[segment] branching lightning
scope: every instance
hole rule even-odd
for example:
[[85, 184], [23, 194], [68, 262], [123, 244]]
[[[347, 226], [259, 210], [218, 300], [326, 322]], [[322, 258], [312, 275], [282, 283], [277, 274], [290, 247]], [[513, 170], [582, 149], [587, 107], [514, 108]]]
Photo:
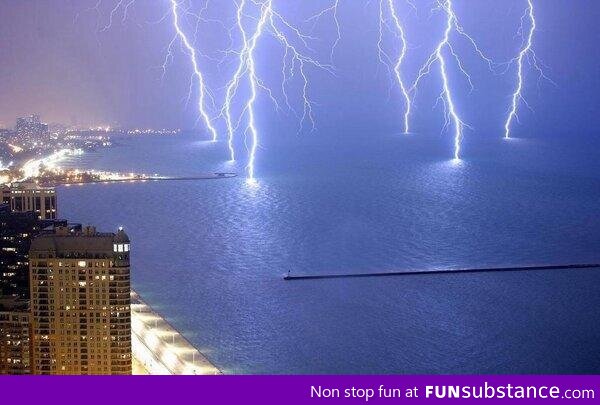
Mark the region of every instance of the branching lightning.
[[[522, 95], [524, 82], [523, 71], [524, 63], [526, 58], [538, 73], [540, 77], [549, 80], [543, 72], [534, 50], [533, 49], [533, 39], [537, 26], [533, 4], [533, 0], [527, 0], [527, 7], [525, 12], [521, 18], [521, 24], [518, 32], [523, 40], [521, 48], [516, 58], [512, 59], [508, 64], [516, 63], [517, 67], [517, 81], [515, 89], [511, 99], [511, 104], [504, 127], [504, 139], [510, 139], [511, 135], [511, 127], [514, 120], [519, 120], [518, 111], [519, 101], [528, 105]], [[523, 34], [525, 30], [524, 23], [527, 19], [529, 23], [529, 28], [526, 35]]]
[[466, 78], [472, 90], [473, 88], [471, 77], [465, 69], [461, 60], [452, 45], [450, 36], [453, 31], [468, 41], [472, 46], [476, 54], [492, 69], [496, 64], [484, 54], [472, 37], [468, 35], [460, 23], [454, 10], [452, 0], [437, 0], [438, 7], [436, 8], [443, 10], [446, 16], [446, 25], [442, 39], [419, 71], [416, 79], [411, 88], [411, 92], [416, 91], [418, 84], [424, 77], [430, 73], [432, 65], [437, 62], [439, 66], [442, 83], [442, 90], [438, 99], [444, 105], [445, 119], [444, 129], [452, 123], [454, 130], [454, 160], [460, 160], [464, 127], [469, 127], [463, 121], [457, 111], [448, 73], [448, 63], [444, 54], [445, 49], [453, 57], [459, 70]]
[[206, 106], [206, 102], [208, 90], [205, 83], [204, 75], [200, 69], [197, 57], [197, 52], [180, 25], [180, 17], [179, 12], [180, 6], [177, 0], [170, 0], [171, 6], [173, 25], [181, 42], [189, 56], [193, 71], [198, 83], [199, 88], [198, 109], [200, 115], [206, 127], [210, 132], [213, 141], [217, 141], [218, 137], [217, 131], [212, 123], [212, 120], [207, 111]]
[[[208, 6], [208, 0], [199, 14], [194, 14], [189, 11], [182, 8], [180, 0], [167, 0], [169, 7], [169, 12], [158, 21], [161, 22], [170, 14], [172, 23], [175, 33], [168, 46], [162, 66], [163, 76], [166, 72], [167, 67], [173, 59], [173, 47], [178, 39], [181, 44], [184, 51], [189, 58], [192, 68], [192, 73], [190, 77], [190, 83], [186, 105], [191, 98], [194, 86], [194, 79], [196, 79], [199, 89], [198, 104], [199, 120], [203, 121], [213, 141], [218, 140], [218, 133], [207, 110], [208, 100], [214, 107], [215, 103], [214, 98], [207, 86], [199, 62], [200, 56], [213, 61], [215, 60], [200, 52], [195, 46], [195, 44], [185, 32], [182, 26], [181, 21], [184, 16], [192, 15], [197, 21], [194, 39], [197, 35], [199, 22], [217, 22], [224, 26], [220, 21], [212, 20], [203, 18], [201, 14]], [[118, 0], [115, 5], [111, 8], [106, 25], [97, 31], [102, 32], [106, 31], [112, 27], [115, 16], [120, 12], [122, 15], [121, 22], [124, 23], [128, 17], [129, 10], [137, 0]], [[95, 10], [99, 15], [102, 0], [98, 0], [95, 5], [91, 10]]]
[[[236, 160], [235, 135], [241, 135], [248, 154], [247, 175], [249, 181], [254, 183], [256, 154], [260, 144], [260, 131], [257, 125], [256, 101], [262, 91], [273, 103], [276, 110], [288, 110], [299, 119], [299, 133], [309, 124], [311, 132], [316, 129], [315, 105], [310, 96], [310, 69], [322, 70], [334, 74], [333, 67], [311, 56], [314, 52], [310, 45], [318, 38], [313, 37], [310, 27], [294, 25], [276, 9], [275, 0], [234, 0], [236, 9], [234, 24], [228, 28], [222, 20], [206, 18], [203, 14], [207, 9], [210, 0], [206, 0], [202, 9], [196, 14], [192, 12], [187, 0], [165, 0], [169, 10], [159, 22], [170, 19], [175, 32], [168, 46], [162, 68], [164, 73], [174, 57], [174, 48], [177, 43], [189, 59], [192, 69], [189, 86], [188, 101], [192, 98], [196, 82], [198, 86], [198, 108], [199, 118], [209, 131], [213, 141], [218, 139], [218, 132], [214, 124], [216, 118], [225, 120], [230, 161]], [[518, 32], [522, 40], [519, 54], [506, 63], [498, 64], [488, 57], [461, 25], [452, 0], [435, 0], [437, 10], [444, 13], [444, 28], [442, 37], [419, 70], [415, 80], [409, 85], [405, 75], [408, 47], [406, 31], [395, 0], [379, 0], [379, 34], [377, 44], [378, 59], [388, 70], [389, 76], [399, 88], [404, 103], [403, 132], [409, 134], [414, 101], [418, 86], [437, 64], [441, 80], [441, 90], [437, 99], [443, 106], [444, 116], [443, 130], [453, 127], [454, 160], [460, 160], [464, 129], [469, 127], [462, 119], [457, 107], [456, 98], [451, 81], [452, 70], [455, 69], [463, 75], [472, 91], [474, 84], [454, 44], [455, 39], [465, 40], [475, 54], [495, 73], [498, 66], [517, 66], [517, 79], [504, 126], [504, 138], [509, 139], [514, 121], [519, 119], [518, 112], [520, 104], [528, 105], [522, 94], [524, 83], [524, 62], [529, 62], [542, 78], [546, 78], [533, 48], [533, 39], [536, 29], [533, 0], [526, 0], [527, 4]], [[218, 116], [212, 118], [209, 112], [217, 103], [207, 84], [201, 62], [204, 58], [219, 66], [235, 54], [234, 71], [225, 88], [224, 100]], [[281, 82], [274, 91], [260, 73], [257, 64], [263, 39], [269, 35], [282, 48], [281, 69]], [[229, 48], [221, 52], [226, 56], [222, 59], [211, 58], [195, 46], [200, 24], [204, 23], [218, 23], [229, 35]], [[342, 38], [339, 17], [340, 0], [330, 0], [330, 4], [304, 21], [314, 29], [318, 21], [327, 16], [331, 16], [335, 30], [330, 53], [330, 61], [334, 60], [334, 53]], [[111, 8], [106, 25], [98, 25], [98, 32], [109, 30], [117, 16], [122, 16], [122, 23], [126, 20], [130, 9], [136, 0], [115, 0], [116, 4]], [[398, 54], [393, 56], [385, 48], [384, 39], [387, 31], [397, 39]], [[195, 19], [196, 26], [187, 32], [189, 18]], [[99, 13], [102, 0], [98, 0], [92, 9]], [[403, 0], [416, 12], [416, 5], [410, 0]], [[298, 88], [298, 94], [292, 99], [290, 92], [292, 88]], [[239, 34], [239, 41], [234, 40], [234, 30]]]
[[339, 10], [340, 0], [334, 0], [333, 4], [311, 17], [306, 21], [311, 22], [315, 22], [317, 21], [327, 14], [332, 14], [334, 24], [336, 31], [336, 37], [331, 48], [330, 59], [333, 63], [334, 54], [337, 47], [342, 38], [340, 21], [338, 15]]
[[[409, 133], [409, 121], [412, 107], [409, 92], [403, 79], [402, 70], [407, 51], [408, 46], [404, 28], [393, 0], [379, 0], [379, 35], [377, 44], [379, 61], [388, 67], [389, 72], [393, 69], [389, 66], [393, 65], [394, 74], [404, 100], [405, 109], [403, 122], [405, 135]], [[395, 62], [391, 62], [392, 59], [383, 48], [384, 29], [389, 27], [388, 20], [386, 17], [384, 10], [386, 6], [393, 24], [394, 32], [400, 41], [400, 51], [398, 56], [395, 60]], [[408, 3], [413, 7], [412, 3]]]
[[[238, 6], [236, 17], [237, 23], [242, 39], [241, 49], [237, 53], [238, 57], [237, 68], [227, 86], [226, 94], [222, 112], [227, 124], [230, 159], [235, 160], [234, 137], [236, 132], [241, 125], [241, 120], [246, 116], [246, 124], [242, 127], [242, 131], [249, 157], [247, 167], [248, 178], [249, 182], [255, 182], [255, 165], [256, 153], [259, 146], [259, 134], [255, 118], [255, 104], [259, 90], [264, 90], [278, 110], [281, 107], [273, 92], [258, 75], [256, 67], [256, 50], [259, 40], [265, 32], [270, 33], [279, 43], [284, 50], [281, 72], [282, 76], [281, 91], [286, 107], [299, 117], [301, 130], [307, 120], [311, 123], [311, 130], [315, 129], [315, 121], [313, 111], [313, 103], [309, 96], [309, 80], [306, 68], [310, 66], [332, 72], [331, 66], [319, 62], [313, 58], [308, 56], [297, 46], [292, 43], [291, 36], [306, 49], [311, 50], [308, 41], [314, 39], [300, 30], [274, 9], [272, 0], [241, 0]], [[297, 74], [301, 81], [301, 94], [302, 114], [297, 113], [291, 105], [288, 89], [289, 82]], [[250, 93], [247, 97], [240, 115], [235, 120], [232, 114], [233, 102], [243, 80], [248, 82], [250, 89]], [[257, 22], [252, 31], [244, 22], [248, 6], [259, 7], [259, 19], [254, 18]], [[337, 1], [329, 10], [335, 12], [337, 5]]]

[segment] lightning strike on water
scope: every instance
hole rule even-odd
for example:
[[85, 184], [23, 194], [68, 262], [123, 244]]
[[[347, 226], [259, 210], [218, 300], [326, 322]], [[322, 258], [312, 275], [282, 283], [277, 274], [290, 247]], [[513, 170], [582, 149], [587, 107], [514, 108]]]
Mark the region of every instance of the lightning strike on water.
[[[548, 80], [552, 82], [543, 72], [534, 50], [533, 49], [533, 39], [537, 26], [534, 9], [533, 0], [527, 0], [527, 7], [525, 12], [521, 18], [521, 23], [519, 31], [523, 40], [521, 49], [517, 57], [510, 61], [509, 64], [516, 63], [517, 67], [517, 82], [516, 87], [511, 99], [511, 104], [504, 127], [504, 139], [511, 139], [511, 127], [514, 120], [519, 120], [518, 113], [519, 102], [524, 103], [527, 107], [527, 103], [522, 94], [524, 82], [523, 71], [523, 66], [526, 58], [538, 72], [540, 77]], [[527, 19], [529, 22], [529, 29], [524, 37], [523, 33], [525, 30], [523, 22]]]
[[216, 128], [213, 126], [212, 121], [206, 109], [206, 102], [208, 90], [205, 83], [204, 75], [200, 69], [197, 57], [197, 51], [190, 41], [188, 37], [182, 29], [180, 23], [180, 17], [179, 12], [180, 6], [177, 0], [170, 0], [172, 15], [172, 21], [178, 37], [188, 54], [193, 68], [194, 76], [196, 77], [199, 87], [198, 111], [211, 135], [213, 141], [217, 141], [218, 136]]
[[[220, 62], [200, 52], [195, 46], [195, 41], [190, 40], [190, 38], [184, 31], [181, 25], [181, 21], [184, 16], [192, 16], [197, 20], [194, 38], [196, 38], [200, 22], [207, 23], [219, 23], [223, 28], [227, 29], [221, 21], [205, 18], [201, 15], [208, 7], [209, 1], [206, 2], [199, 14], [194, 14], [188, 10], [182, 8], [180, 0], [168, 0], [169, 10], [158, 22], [162, 22], [167, 18], [169, 14], [172, 16], [172, 23], [175, 30], [175, 34], [169, 43], [162, 66], [162, 77], [164, 78], [168, 66], [174, 57], [173, 52], [173, 48], [178, 39], [189, 59], [193, 69], [190, 78], [190, 83], [187, 98], [186, 107], [192, 97], [195, 79], [198, 83], [199, 89], [198, 111], [199, 115], [198, 120], [202, 120], [210, 134], [212, 141], [218, 140], [218, 133], [207, 111], [207, 99], [214, 107], [215, 103], [214, 98], [206, 85], [202, 71], [200, 69], [198, 57], [202, 57], [215, 62]], [[124, 23], [128, 18], [128, 14], [130, 9], [137, 0], [118, 0], [111, 9], [109, 14], [108, 21], [98, 32], [103, 32], [108, 30], [112, 27], [115, 16], [120, 12], [122, 13], [121, 22]], [[89, 10], [94, 10], [99, 14], [103, 0], [98, 0], [95, 5]], [[77, 21], [78, 15], [75, 18]]]
[[[234, 50], [232, 32], [222, 21], [205, 18], [202, 14], [208, 7], [208, 0], [199, 13], [195, 14], [182, 6], [184, 0], [168, 0], [170, 10], [160, 21], [171, 15], [172, 24], [176, 32], [168, 46], [163, 65], [163, 76], [173, 57], [173, 48], [179, 41], [193, 68], [190, 78], [188, 101], [191, 99], [195, 82], [199, 87], [198, 113], [215, 142], [219, 136], [208, 111], [208, 104], [216, 105], [212, 94], [206, 85], [199, 58], [204, 58], [221, 64], [225, 59], [218, 60], [202, 53], [195, 45], [200, 23], [217, 23], [229, 34], [230, 48], [223, 53], [227, 55], [235, 54], [237, 67], [226, 87], [225, 98], [219, 117], [225, 118], [230, 161], [237, 159], [234, 144], [235, 135], [240, 129], [248, 154], [247, 174], [249, 182], [255, 182], [255, 164], [260, 135], [256, 122], [255, 104], [260, 90], [264, 91], [279, 111], [283, 105], [299, 118], [299, 132], [310, 121], [311, 131], [315, 131], [314, 104], [309, 96], [310, 84], [307, 67], [317, 68], [334, 74], [332, 65], [323, 64], [308, 55], [312, 50], [309, 43], [316, 39], [291, 23], [274, 8], [274, 0], [238, 0], [235, 26], [241, 37], [240, 49]], [[443, 87], [437, 100], [444, 106], [444, 129], [453, 126], [454, 160], [460, 160], [464, 128], [469, 127], [463, 121], [457, 109], [449, 74], [450, 60], [454, 60], [456, 69], [463, 74], [472, 90], [474, 85], [453, 45], [454, 36], [465, 39], [493, 73], [498, 65], [481, 50], [474, 39], [464, 30], [455, 12], [452, 0], [436, 0], [437, 6], [435, 10], [441, 10], [445, 16], [445, 26], [443, 36], [418, 73], [411, 86], [407, 87], [403, 72], [408, 46], [405, 29], [394, 0], [379, 0], [379, 36], [377, 44], [379, 61], [387, 67], [390, 77], [394, 77], [402, 95], [404, 107], [403, 125], [404, 133], [409, 133], [413, 99], [420, 81], [430, 73], [434, 64], [438, 64]], [[518, 119], [519, 102], [529, 106], [522, 95], [524, 80], [523, 76], [524, 64], [526, 60], [539, 72], [540, 78], [546, 78], [532, 46], [533, 38], [536, 28], [533, 0], [527, 0], [527, 7], [522, 17], [519, 33], [523, 41], [518, 55], [502, 66], [517, 65], [517, 81], [504, 127], [504, 137], [510, 140], [512, 123]], [[280, 102], [257, 71], [257, 47], [264, 34], [272, 36], [283, 49], [281, 68]], [[333, 60], [335, 50], [341, 40], [341, 28], [338, 16], [340, 0], [331, 0], [331, 4], [303, 22], [312, 24], [312, 29], [323, 16], [331, 15], [336, 32], [329, 57]], [[123, 22], [127, 19], [128, 11], [136, 0], [117, 0], [116, 5], [111, 9], [107, 23], [100, 31], [105, 31], [111, 27], [116, 16], [121, 13]], [[398, 55], [391, 57], [384, 48], [384, 33], [387, 29], [398, 39]], [[292, 79], [300, 81], [300, 113], [293, 106], [288, 93]], [[187, 34], [182, 22], [190, 16], [196, 19], [195, 33]], [[233, 113], [237, 97], [243, 97], [239, 114], [235, 118]], [[241, 94], [239, 88], [242, 84], [248, 86], [249, 94]], [[411, 0], [404, 0], [416, 13], [417, 9]], [[102, 0], [98, 0], [94, 8], [98, 13]]]
[[[274, 9], [272, 0], [259, 1], [253, 0], [240, 0], [237, 11], [237, 25], [242, 37], [242, 43], [241, 50], [237, 51], [238, 57], [238, 64], [235, 72], [227, 87], [222, 113], [226, 120], [228, 133], [228, 143], [231, 161], [235, 159], [235, 153], [233, 144], [236, 131], [240, 127], [243, 117], [247, 114], [247, 121], [242, 131], [248, 153], [247, 176], [248, 182], [255, 183], [255, 167], [256, 153], [259, 146], [259, 133], [255, 119], [255, 103], [259, 90], [264, 90], [279, 111], [281, 107], [272, 91], [259, 76], [256, 69], [256, 50], [258, 42], [265, 32], [269, 33], [279, 42], [283, 49], [281, 90], [286, 106], [300, 118], [300, 131], [306, 121], [311, 121], [311, 130], [315, 129], [315, 121], [313, 113], [313, 103], [309, 97], [309, 80], [305, 69], [308, 65], [331, 72], [331, 66], [322, 64], [316, 60], [306, 55], [295, 45], [291, 41], [288, 35], [292, 36], [306, 48], [310, 50], [308, 41], [314, 39], [292, 24]], [[291, 105], [288, 90], [289, 81], [297, 73], [302, 83], [301, 91], [302, 115], [298, 114]], [[243, 80], [247, 81], [250, 87], [250, 93], [247, 97], [242, 111], [236, 120], [232, 115], [232, 106], [240, 85]], [[243, 21], [247, 6], [259, 6], [259, 17], [252, 33]]]
[[452, 123], [454, 128], [454, 160], [459, 161], [461, 154], [461, 148], [464, 128], [469, 126], [462, 121], [457, 111], [449, 79], [448, 70], [448, 63], [444, 54], [445, 49], [453, 57], [459, 70], [466, 78], [472, 90], [473, 84], [470, 76], [465, 69], [461, 60], [452, 45], [450, 36], [453, 31], [468, 41], [473, 47], [475, 52], [488, 66], [492, 71], [497, 64], [484, 54], [472, 37], [468, 35], [460, 23], [454, 10], [452, 0], [437, 0], [438, 5], [438, 9], [443, 10], [446, 16], [446, 25], [442, 39], [419, 71], [417, 77], [410, 90], [412, 92], [416, 91], [418, 84], [424, 77], [430, 73], [432, 65], [436, 62], [438, 63], [442, 80], [442, 90], [438, 99], [444, 104], [444, 116], [445, 118], [444, 129]]
[[[408, 47], [404, 28], [395, 6], [394, 0], [379, 0], [379, 36], [377, 45], [378, 49], [378, 56], [381, 63], [385, 64], [389, 71], [393, 70], [389, 67], [393, 64], [393, 68], [394, 74], [404, 100], [405, 109], [403, 123], [403, 128], [404, 134], [408, 134], [410, 129], [409, 122], [412, 107], [409, 93], [402, 76], [402, 70]], [[384, 28], [389, 27], [384, 10], [386, 6], [390, 15], [393, 25], [395, 35], [400, 39], [400, 51], [398, 56], [393, 63], [392, 59], [383, 48], [383, 44]]]

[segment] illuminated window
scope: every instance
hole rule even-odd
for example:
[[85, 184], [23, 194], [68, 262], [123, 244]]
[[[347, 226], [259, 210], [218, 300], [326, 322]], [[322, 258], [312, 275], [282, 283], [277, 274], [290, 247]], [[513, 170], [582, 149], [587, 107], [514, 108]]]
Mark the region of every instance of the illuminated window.
[[86, 267], [86, 261], [78, 261], [78, 266], [81, 267]]

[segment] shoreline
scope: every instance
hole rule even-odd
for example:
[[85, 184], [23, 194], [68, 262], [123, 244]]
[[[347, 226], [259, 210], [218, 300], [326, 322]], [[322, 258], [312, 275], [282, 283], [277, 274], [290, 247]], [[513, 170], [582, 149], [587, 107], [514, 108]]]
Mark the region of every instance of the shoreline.
[[159, 176], [134, 178], [118, 179], [94, 180], [79, 182], [40, 182], [40, 184], [46, 187], [79, 186], [90, 184], [126, 183], [151, 182], [178, 181], [186, 181], [209, 180], [226, 179], [238, 177], [236, 173], [214, 173], [212, 174], [204, 174], [192, 176]]
[[132, 361], [137, 371], [133, 374], [168, 375], [219, 375], [224, 373], [217, 367], [203, 354], [195, 347], [163, 317], [140, 298], [139, 294], [132, 289], [131, 294], [132, 353]]

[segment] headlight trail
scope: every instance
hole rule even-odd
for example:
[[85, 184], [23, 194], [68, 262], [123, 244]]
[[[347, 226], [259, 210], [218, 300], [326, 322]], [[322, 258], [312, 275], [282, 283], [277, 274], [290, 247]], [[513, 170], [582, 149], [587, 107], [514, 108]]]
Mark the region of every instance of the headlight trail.
[[454, 158], [456, 161], [460, 160], [464, 127], [468, 127], [459, 116], [456, 107], [453, 93], [450, 85], [448, 73], [448, 63], [444, 54], [445, 49], [453, 57], [459, 70], [466, 78], [472, 90], [473, 88], [471, 77], [465, 69], [459, 56], [455, 51], [452, 45], [450, 36], [453, 31], [468, 41], [473, 47], [475, 52], [488, 66], [492, 71], [496, 64], [493, 60], [486, 56], [474, 40], [464, 29], [459, 22], [454, 10], [452, 0], [437, 0], [438, 8], [444, 11], [446, 18], [446, 25], [442, 39], [419, 71], [416, 79], [411, 87], [411, 92], [416, 91], [419, 83], [424, 77], [430, 73], [432, 65], [436, 62], [439, 64], [440, 74], [442, 81], [442, 90], [438, 100], [441, 101], [444, 107], [444, 116], [445, 118], [444, 129], [452, 123], [454, 128]]
[[[256, 153], [259, 146], [259, 134], [255, 118], [255, 104], [259, 90], [264, 90], [274, 104], [277, 110], [281, 108], [273, 92], [258, 75], [256, 67], [256, 48], [260, 39], [266, 31], [273, 36], [283, 48], [281, 92], [286, 106], [300, 118], [300, 131], [308, 120], [311, 124], [311, 131], [315, 129], [316, 124], [313, 113], [313, 103], [309, 96], [309, 79], [306, 70], [307, 65], [332, 72], [331, 66], [323, 64], [304, 54], [302, 50], [291, 42], [291, 37], [301, 43], [304, 48], [311, 50], [307, 41], [315, 39], [300, 30], [274, 9], [272, 0], [259, 1], [255, 0], [241, 0], [237, 7], [237, 25], [242, 37], [242, 45], [240, 50], [236, 51], [238, 56], [237, 68], [226, 87], [226, 94], [222, 112], [227, 124], [230, 159], [235, 160], [234, 138], [238, 128], [242, 127], [242, 133], [248, 154], [247, 177], [249, 183], [255, 183], [255, 167]], [[296, 73], [301, 81], [301, 92], [302, 114], [297, 113], [292, 106], [288, 92], [289, 81]], [[238, 93], [239, 87], [244, 79], [249, 84], [250, 92], [238, 117], [234, 119], [232, 109], [235, 97]], [[244, 22], [248, 6], [255, 6], [259, 8], [259, 17], [250, 19], [257, 22], [252, 31]], [[241, 122], [246, 115], [246, 124], [242, 126]]]
[[60, 162], [68, 157], [83, 154], [83, 150], [79, 149], [69, 149], [65, 148], [54, 152], [47, 156], [36, 159], [30, 159], [20, 167], [21, 177], [18, 181], [25, 181], [32, 178], [39, 177], [43, 169], [53, 169], [57, 167]]
[[[407, 42], [404, 27], [398, 14], [393, 0], [379, 0], [379, 35], [377, 44], [379, 61], [387, 66], [389, 71], [393, 70], [389, 67], [393, 64], [393, 68], [394, 74], [404, 100], [405, 109], [403, 123], [403, 130], [404, 134], [409, 134], [409, 122], [411, 111], [411, 99], [409, 93], [402, 76], [402, 70], [407, 51]], [[383, 44], [384, 30], [388, 25], [384, 10], [386, 6], [393, 23], [394, 33], [400, 40], [400, 51], [398, 56], [393, 63], [392, 59], [383, 48]], [[414, 6], [410, 3], [411, 7]]]

